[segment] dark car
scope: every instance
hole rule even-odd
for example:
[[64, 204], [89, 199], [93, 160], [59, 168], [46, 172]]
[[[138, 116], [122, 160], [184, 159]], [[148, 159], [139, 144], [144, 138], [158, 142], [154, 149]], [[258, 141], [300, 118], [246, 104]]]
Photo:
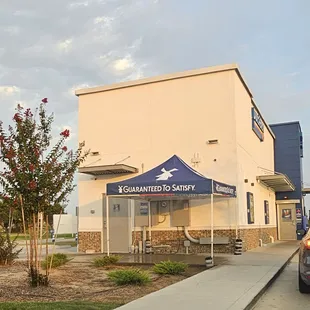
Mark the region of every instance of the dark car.
[[297, 234], [304, 236], [300, 243], [299, 256], [299, 268], [298, 272], [299, 282], [299, 289], [300, 293], [310, 293], [310, 231], [309, 229], [305, 230], [302, 229], [297, 231]]

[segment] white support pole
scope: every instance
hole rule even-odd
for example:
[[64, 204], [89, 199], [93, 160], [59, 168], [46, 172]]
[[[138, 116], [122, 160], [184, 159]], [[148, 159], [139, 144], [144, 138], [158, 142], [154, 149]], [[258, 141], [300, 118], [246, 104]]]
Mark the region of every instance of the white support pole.
[[237, 236], [235, 236], [237, 240], [239, 238], [238, 234], [239, 214], [238, 203], [238, 199], [237, 197], [235, 198], [231, 198], [227, 201], [231, 201], [229, 200], [234, 199], [235, 201], [235, 214], [236, 222], [235, 235]]
[[102, 226], [101, 233], [101, 253], [104, 253], [104, 234], [105, 226], [104, 209], [106, 200], [105, 197], [106, 197], [105, 194], [102, 194], [102, 216], [101, 223], [102, 221], [101, 226]]
[[149, 237], [148, 235], [150, 242], [152, 238], [151, 234], [152, 236], [151, 225], [151, 203], [152, 202], [148, 201], [148, 213], [149, 229]]
[[212, 181], [212, 185], [211, 202], [211, 233], [211, 254], [212, 262], [213, 264], [214, 250], [214, 202], [213, 185], [213, 179]]
[[107, 256], [110, 256], [110, 231], [109, 214], [109, 198], [107, 194], [106, 197], [106, 236], [107, 240], [106, 238], [107, 246]]

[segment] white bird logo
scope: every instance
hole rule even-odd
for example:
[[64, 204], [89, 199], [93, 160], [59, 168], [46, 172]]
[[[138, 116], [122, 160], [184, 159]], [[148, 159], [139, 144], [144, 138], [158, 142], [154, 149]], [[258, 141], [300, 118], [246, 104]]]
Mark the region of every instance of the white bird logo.
[[164, 168], [161, 169], [161, 170], [163, 173], [159, 175], [156, 176], [157, 179], [155, 180], [159, 181], [163, 181], [167, 180], [172, 177], [173, 177], [172, 173], [170, 172], [178, 171], [178, 169], [174, 168], [168, 171]]

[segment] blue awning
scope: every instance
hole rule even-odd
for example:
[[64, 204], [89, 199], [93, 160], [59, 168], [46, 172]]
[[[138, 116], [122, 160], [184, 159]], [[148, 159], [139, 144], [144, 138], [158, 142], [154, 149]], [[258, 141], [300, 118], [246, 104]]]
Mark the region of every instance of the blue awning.
[[235, 197], [236, 195], [236, 187], [234, 186], [218, 182], [214, 180], [207, 178], [193, 169], [180, 158], [175, 155], [160, 165], [140, 175], [120, 182], [112, 183], [107, 184], [107, 195], [126, 196], [132, 196], [136, 195], [145, 196], [153, 196], [180, 195], [185, 196], [217, 194], [226, 196]]

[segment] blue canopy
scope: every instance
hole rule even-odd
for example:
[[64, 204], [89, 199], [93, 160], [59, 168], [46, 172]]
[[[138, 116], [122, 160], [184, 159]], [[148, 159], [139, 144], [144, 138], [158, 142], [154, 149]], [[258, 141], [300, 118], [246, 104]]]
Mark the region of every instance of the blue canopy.
[[180, 158], [175, 155], [160, 165], [138, 176], [119, 182], [107, 184], [107, 195], [128, 196], [134, 195], [147, 196], [183, 195], [187, 196], [198, 195], [209, 195], [213, 193], [226, 196], [235, 197], [236, 195], [236, 187], [207, 178], [193, 169]]

